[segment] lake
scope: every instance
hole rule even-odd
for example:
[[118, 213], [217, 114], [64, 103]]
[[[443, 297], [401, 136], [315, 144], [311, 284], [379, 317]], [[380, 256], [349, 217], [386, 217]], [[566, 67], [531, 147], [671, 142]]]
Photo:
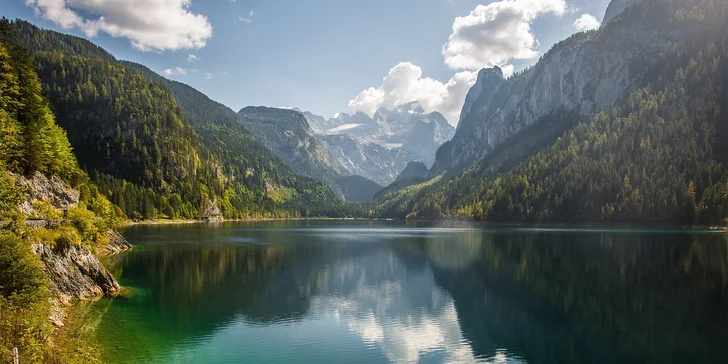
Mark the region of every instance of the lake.
[[103, 359], [109, 362], [207, 363], [623, 363], [724, 363], [728, 361], [728, 235], [690, 230], [664, 230], [488, 228], [464, 224], [407, 224], [388, 222], [290, 221], [126, 227], [122, 232], [136, 248], [105, 263], [126, 289], [123, 296], [94, 303], [85, 318], [100, 346]]

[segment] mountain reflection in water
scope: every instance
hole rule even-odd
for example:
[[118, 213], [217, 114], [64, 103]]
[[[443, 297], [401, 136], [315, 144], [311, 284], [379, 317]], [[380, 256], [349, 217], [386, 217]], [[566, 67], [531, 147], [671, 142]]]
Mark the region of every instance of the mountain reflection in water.
[[203, 362], [374, 362], [643, 363], [724, 362], [728, 358], [727, 249], [726, 235], [686, 231], [572, 231], [521, 229], [480, 230], [461, 225], [446, 227], [407, 226], [388, 223], [316, 222], [280, 222], [171, 226], [138, 226], [124, 232], [136, 248], [107, 262], [128, 289], [125, 297], [94, 304], [92, 316], [105, 361]]

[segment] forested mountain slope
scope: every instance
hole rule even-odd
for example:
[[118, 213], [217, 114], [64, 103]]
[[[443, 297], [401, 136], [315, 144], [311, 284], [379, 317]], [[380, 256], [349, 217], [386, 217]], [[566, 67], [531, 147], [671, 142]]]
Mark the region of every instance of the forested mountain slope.
[[141, 66], [118, 61], [98, 47], [83, 39], [37, 28], [27, 22], [15, 21], [14, 25], [20, 42], [33, 50], [44, 91], [57, 115], [59, 124], [67, 130], [71, 142], [83, 168], [87, 170], [102, 192], [123, 209], [130, 217], [149, 218], [164, 216], [179, 218], [194, 218], [205, 217], [219, 208], [225, 217], [269, 216], [296, 216], [309, 203], [338, 203], [338, 197], [324, 185], [308, 178], [297, 176], [266, 149], [240, 124], [232, 111], [185, 85], [163, 79]]
[[[224, 155], [226, 159], [235, 161], [223, 167], [233, 169], [237, 173], [243, 174], [247, 171], [239, 168], [248, 165], [267, 166], [271, 164], [283, 164], [294, 172], [326, 183], [334, 192], [339, 193], [339, 188], [335, 181], [338, 172], [334, 165], [332, 171], [328, 169], [325, 155], [313, 153], [306, 155], [309, 159], [303, 158], [304, 166], [301, 166], [301, 159], [289, 158], [290, 154], [298, 151], [268, 149], [273, 146], [268, 142], [264, 133], [256, 135], [249, 127], [253, 126], [228, 107], [213, 100], [188, 85], [162, 77], [144, 66], [137, 63], [122, 61], [129, 67], [141, 72], [148, 78], [163, 84], [172, 94], [192, 127], [202, 140], [204, 145], [217, 155]], [[313, 165], [315, 173], [307, 173], [305, 168], [308, 164]], [[318, 156], [322, 161], [316, 160]]]
[[339, 179], [338, 182], [347, 201], [354, 202], [368, 202], [372, 200], [374, 196], [383, 187], [376, 183], [361, 176], [347, 176]]
[[237, 112], [241, 122], [253, 132], [255, 136], [274, 152], [287, 165], [297, 173], [322, 181], [335, 191], [341, 193], [341, 188], [336, 180], [343, 174], [333, 157], [323, 144], [314, 134], [307, 120], [303, 114], [295, 110], [264, 107], [246, 107]]
[[[75, 299], [91, 298], [101, 294], [117, 294], [120, 286], [92, 253], [109, 247], [109, 237], [119, 237], [112, 230], [124, 213], [102, 196], [79, 167], [64, 130], [58, 126], [42, 90], [30, 52], [15, 42], [10, 22], [0, 21], [0, 356], [8, 358], [12, 348], [17, 348], [27, 362], [49, 362], [76, 360], [82, 350], [64, 352], [64, 348], [48, 346], [54, 329], [50, 321], [61, 322], [63, 318], [59, 304]], [[26, 224], [26, 219], [56, 222], [40, 227]]]
[[[706, 23], [698, 19], [704, 15], [692, 13], [694, 5], [707, 16], [714, 16], [720, 3], [688, 4], [679, 0], [644, 0], [624, 11], [599, 30], [576, 34], [557, 44], [542, 57], [536, 65], [505, 80], [498, 68], [479, 74], [479, 79], [469, 94], [462, 111], [455, 137], [438, 151], [431, 177], [453, 168], [460, 169], [469, 167], [503, 144], [515, 140], [517, 134], [531, 126], [559, 119], [553, 126], [565, 131], [578, 120], [595, 114], [619, 103], [633, 90], [644, 87], [670, 72], [665, 68], [673, 66], [670, 59], [663, 56], [665, 50], [674, 46], [686, 34], [698, 35], [696, 28]], [[621, 0], [614, 0], [610, 10], [629, 4]], [[685, 9], [676, 14], [673, 8], [684, 5]]]
[[[515, 135], [516, 142], [497, 146], [477, 165], [454, 176], [390, 192], [380, 200], [379, 212], [381, 216], [419, 218], [460, 217], [490, 221], [631, 222], [654, 222], [688, 224], [717, 224], [728, 216], [728, 117], [728, 60], [728, 36], [724, 28], [728, 5], [723, 1], [699, 0], [642, 0], [600, 30], [575, 36], [574, 40], [609, 37], [609, 47], [603, 46], [601, 52], [616, 52], [636, 34], [633, 29], [651, 25], [660, 46], [645, 49], [641, 59], [650, 59], [647, 63], [633, 63], [630, 67], [643, 70], [643, 78], [651, 80], [648, 84], [618, 97], [622, 102], [591, 117], [580, 117], [574, 127], [570, 127], [549, 145], [540, 136], [545, 126], [536, 124]], [[530, 73], [543, 67], [539, 62]], [[560, 122], [555, 115], [551, 124]], [[529, 139], [538, 147], [530, 148]], [[556, 45], [560, 49], [568, 44]]]

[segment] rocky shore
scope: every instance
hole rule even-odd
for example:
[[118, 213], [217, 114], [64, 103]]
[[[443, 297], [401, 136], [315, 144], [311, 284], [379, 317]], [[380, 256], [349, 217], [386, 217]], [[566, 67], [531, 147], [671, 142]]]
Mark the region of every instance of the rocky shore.
[[97, 248], [96, 253], [82, 246], [73, 246], [62, 249], [44, 244], [33, 244], [33, 252], [43, 261], [43, 268], [50, 282], [49, 289], [52, 295], [52, 307], [50, 317], [51, 322], [57, 327], [63, 326], [65, 317], [64, 307], [75, 301], [83, 301], [96, 300], [105, 296], [112, 297], [117, 295], [121, 288], [115, 278], [104, 266], [96, 255], [109, 256], [131, 249], [131, 245], [116, 231], [110, 230], [107, 234], [109, 245]]

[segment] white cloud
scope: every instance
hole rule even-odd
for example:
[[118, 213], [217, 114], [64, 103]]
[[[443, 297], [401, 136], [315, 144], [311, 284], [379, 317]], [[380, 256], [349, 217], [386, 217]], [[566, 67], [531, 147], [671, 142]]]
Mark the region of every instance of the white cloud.
[[191, 62], [195, 62], [199, 60], [198, 57], [197, 57], [193, 54], [189, 54], [187, 58], [188, 61]]
[[212, 74], [208, 72], [205, 75], [205, 79], [209, 79], [213, 78]]
[[503, 76], [506, 78], [510, 77], [513, 73], [514, 73], [515, 69], [514, 65], [510, 64], [508, 64], [500, 67], [503, 73]]
[[485, 5], [478, 5], [469, 15], [456, 18], [452, 27], [453, 31], [442, 50], [445, 64], [452, 69], [464, 70], [457, 73], [447, 82], [443, 83], [431, 78], [423, 78], [421, 68], [408, 62], [403, 62], [392, 68], [384, 79], [382, 85], [364, 90], [359, 95], [349, 102], [347, 112], [361, 111], [371, 115], [380, 107], [392, 108], [411, 101], [418, 101], [428, 112], [437, 111], [443, 114], [453, 124], [458, 122], [465, 97], [477, 78], [477, 70], [486, 67], [500, 66], [506, 78], [514, 73], [514, 65], [509, 63], [512, 59], [531, 59], [539, 56], [538, 48], [539, 44], [531, 30], [531, 23], [542, 14], [564, 15], [567, 10], [566, 0], [502, 0]]
[[531, 30], [531, 24], [539, 15], [549, 13], [562, 16], [567, 10], [566, 0], [503, 0], [485, 5], [478, 5], [469, 15], [455, 18], [452, 28], [453, 32], [442, 49], [442, 53], [445, 58], [445, 62], [451, 69], [464, 69], [473, 70], [485, 67], [500, 66], [508, 66], [508, 62], [514, 59], [530, 59], [538, 57], [539, 53], [537, 49], [539, 44]]
[[254, 10], [251, 9], [248, 15], [248, 17], [244, 17], [240, 16], [239, 15], [238, 20], [246, 24], [248, 24], [252, 23], [252, 19], [254, 15]]
[[423, 78], [421, 68], [409, 62], [403, 62], [390, 69], [380, 86], [364, 90], [359, 95], [349, 102], [347, 112], [352, 113], [361, 111], [372, 115], [378, 108], [383, 107], [391, 109], [402, 104], [417, 100], [422, 105], [426, 112], [436, 111], [442, 113], [452, 124], [457, 122], [467, 93], [477, 79], [477, 71], [465, 71], [455, 74], [448, 82], [444, 83], [427, 77]]
[[[430, 269], [415, 270], [407, 269], [407, 265], [390, 253], [389, 255], [371, 255], [359, 260], [349, 259], [333, 265], [325, 272], [337, 279], [316, 279], [320, 276], [312, 276], [311, 281], [323, 282], [327, 286], [318, 287], [317, 292], [324, 292], [311, 298], [311, 310], [317, 312], [331, 312], [338, 325], [344, 325], [368, 347], [382, 352], [391, 363], [415, 363], [429, 359], [432, 353], [437, 353], [438, 361], [446, 363], [473, 363], [477, 361], [471, 344], [464, 338], [453, 299], [448, 292], [436, 285]], [[505, 358], [504, 363], [519, 364], [523, 362], [515, 358]], [[365, 269], [372, 266], [379, 266], [384, 264], [387, 269]], [[417, 286], [417, 290], [406, 288]], [[329, 292], [343, 292], [336, 295]], [[421, 296], [421, 291], [429, 294]], [[341, 290], [344, 285], [347, 289]]]
[[63, 28], [80, 28], [87, 37], [93, 37], [102, 32], [115, 37], [127, 38], [135, 48], [144, 51], [159, 51], [201, 48], [212, 35], [212, 27], [204, 15], [192, 13], [189, 9], [192, 0], [25, 0], [26, 4], [34, 9], [36, 13]]
[[580, 32], [592, 30], [599, 28], [601, 24], [595, 16], [588, 14], [584, 14], [573, 23], [573, 27]]
[[166, 69], [163, 71], [165, 75], [169, 76], [178, 75], [187, 75], [187, 70], [183, 68], [179, 67], [173, 67], [175, 68], [170, 68]]

